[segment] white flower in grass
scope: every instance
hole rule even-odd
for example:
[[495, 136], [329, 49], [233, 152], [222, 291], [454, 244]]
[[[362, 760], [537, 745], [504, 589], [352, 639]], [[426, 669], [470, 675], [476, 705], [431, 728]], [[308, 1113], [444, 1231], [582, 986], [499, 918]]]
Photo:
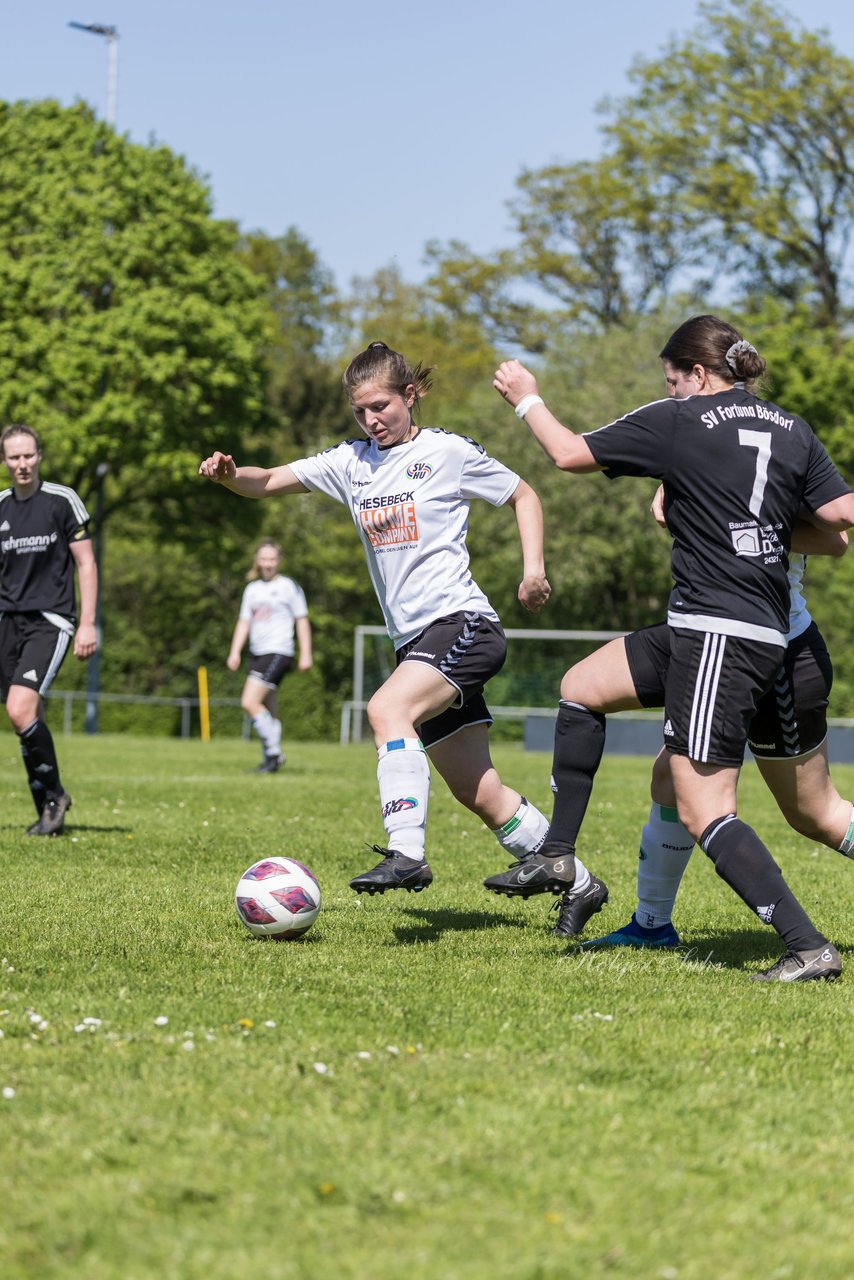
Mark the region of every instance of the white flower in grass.
[[164, 1026], [168, 1025], [169, 1020], [166, 1015], [160, 1015], [154, 1018], [154, 1025], [159, 1026]]
[[263, 1023], [266, 1028], [273, 1029], [277, 1026], [276, 1022], [272, 1020], [267, 1020]]
[[313, 1067], [314, 1071], [321, 1075], [329, 1074], [330, 1070], [326, 1063], [320, 1062], [314, 1062]]
[[84, 1026], [94, 1029], [102, 1025], [102, 1020], [95, 1017], [84, 1017], [82, 1021]]
[[5, 1086], [2, 1091], [2, 1095], [4, 1099], [9, 1100], [13, 1099], [16, 1095], [16, 1092], [14, 1088], [10, 1086]]
[[193, 1051], [195, 1048], [195, 1044], [192, 1039], [188, 1039], [183, 1042], [182, 1047], [183, 1051]]
[[358, 1051], [355, 1056], [359, 1059], [367, 1060], [371, 1059], [372, 1055], [369, 1051]]
[[607, 1021], [613, 1021], [613, 1014], [604, 1014], [599, 1012], [593, 1011], [593, 1017], [600, 1020]]
[[400, 1050], [397, 1046], [393, 1045], [387, 1045], [386, 1050], [390, 1055], [395, 1056], [399, 1055]]
[[392, 1200], [397, 1203], [403, 1203], [407, 1197], [405, 1191], [398, 1189], [392, 1192]]

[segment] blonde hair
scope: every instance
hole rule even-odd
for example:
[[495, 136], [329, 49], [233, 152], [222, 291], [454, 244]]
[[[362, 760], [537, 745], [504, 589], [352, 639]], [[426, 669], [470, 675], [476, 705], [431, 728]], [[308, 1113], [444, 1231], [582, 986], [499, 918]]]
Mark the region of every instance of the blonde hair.
[[407, 386], [413, 386], [415, 390], [414, 412], [419, 407], [421, 398], [427, 395], [432, 386], [432, 373], [435, 366], [425, 366], [420, 362], [413, 367], [401, 353], [394, 351], [381, 341], [375, 341], [351, 360], [341, 379], [346, 393], [350, 400], [361, 385], [370, 382], [379, 383], [392, 393], [404, 395]]
[[258, 566], [258, 556], [263, 549], [269, 547], [275, 550], [280, 559], [283, 553], [281, 545], [268, 537], [258, 544], [254, 553], [252, 565], [246, 575], [246, 580], [251, 581], [258, 580], [260, 573]]

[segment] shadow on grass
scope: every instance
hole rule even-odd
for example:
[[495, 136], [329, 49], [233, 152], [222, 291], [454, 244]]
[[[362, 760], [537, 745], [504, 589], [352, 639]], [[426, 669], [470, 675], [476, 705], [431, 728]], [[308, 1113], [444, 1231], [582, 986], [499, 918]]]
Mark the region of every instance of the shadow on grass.
[[[585, 956], [657, 956], [671, 957], [675, 963], [744, 971], [768, 967], [782, 957], [786, 946], [772, 929], [745, 928], [695, 933], [683, 933], [681, 946], [674, 948], [651, 949], [618, 947], [593, 947], [577, 943], [570, 946], [565, 954]], [[854, 947], [836, 946], [842, 956], [851, 955]]]
[[522, 917], [514, 918], [485, 911], [468, 911], [451, 908], [432, 910], [422, 910], [414, 908], [406, 908], [404, 913], [413, 918], [413, 927], [397, 927], [394, 931], [396, 941], [400, 944], [438, 942], [446, 932], [466, 932], [499, 927], [526, 928], [526, 922]]
[[[121, 825], [104, 826], [76, 823], [67, 826], [59, 836], [43, 838], [61, 840], [77, 833], [94, 834], [131, 834], [134, 828]], [[0, 824], [0, 832], [11, 832], [28, 841], [43, 837], [27, 837], [25, 831], [18, 826], [11, 824]]]

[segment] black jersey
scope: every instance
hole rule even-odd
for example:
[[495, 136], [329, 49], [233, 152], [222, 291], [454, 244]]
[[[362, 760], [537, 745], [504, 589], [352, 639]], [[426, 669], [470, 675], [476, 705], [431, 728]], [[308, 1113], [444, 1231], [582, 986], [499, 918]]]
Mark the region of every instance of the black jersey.
[[66, 618], [75, 616], [74, 563], [69, 548], [72, 543], [88, 538], [88, 512], [73, 488], [42, 481], [38, 489], [29, 499], [19, 500], [13, 488], [0, 491], [0, 612], [54, 612]]
[[664, 483], [664, 513], [673, 538], [672, 571], [674, 582], [667, 619], [672, 626], [737, 635], [769, 643], [784, 644], [788, 627], [789, 593], [786, 565], [792, 525], [802, 505], [812, 510], [850, 491], [811, 428], [801, 419], [737, 387], [713, 395], [655, 401], [584, 437], [596, 461], [613, 477], [626, 474], [660, 478]]

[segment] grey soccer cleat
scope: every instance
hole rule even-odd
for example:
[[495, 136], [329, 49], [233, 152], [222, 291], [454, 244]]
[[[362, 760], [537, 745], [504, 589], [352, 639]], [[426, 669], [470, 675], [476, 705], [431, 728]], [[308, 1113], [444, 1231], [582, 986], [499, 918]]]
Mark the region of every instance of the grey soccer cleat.
[[789, 982], [813, 980], [835, 980], [841, 975], [842, 969], [841, 957], [835, 947], [829, 942], [818, 948], [799, 952], [789, 951], [771, 967], [752, 975], [752, 981], [776, 981]]
[[355, 877], [349, 882], [351, 888], [358, 893], [366, 892], [371, 895], [378, 893], [383, 894], [386, 890], [403, 889], [410, 892], [420, 892], [432, 883], [432, 873], [426, 861], [411, 858], [397, 851], [384, 848], [376, 845], [371, 845], [374, 852], [382, 854], [382, 861], [370, 870]]

